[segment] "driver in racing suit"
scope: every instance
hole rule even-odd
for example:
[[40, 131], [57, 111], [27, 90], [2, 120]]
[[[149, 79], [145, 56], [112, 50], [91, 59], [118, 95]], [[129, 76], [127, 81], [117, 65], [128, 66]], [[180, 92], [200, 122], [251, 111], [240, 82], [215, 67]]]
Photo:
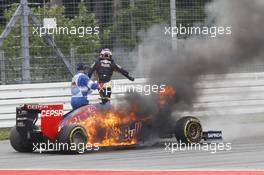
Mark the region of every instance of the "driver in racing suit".
[[89, 72], [88, 70], [88, 75], [91, 79], [91, 77], [95, 70], [98, 76], [99, 86], [98, 90], [102, 100], [102, 104], [104, 104], [108, 102], [111, 97], [111, 78], [113, 74], [114, 71], [118, 72], [125, 76], [127, 78], [132, 81], [134, 81], [134, 78], [130, 76], [128, 72], [121, 67], [120, 65], [116, 64], [112, 58], [112, 53], [110, 50], [110, 49], [105, 48], [100, 52], [100, 56], [99, 57], [91, 66]]
[[89, 77], [85, 74], [85, 70], [86, 68], [83, 63], [79, 63], [77, 67], [77, 74], [72, 78], [71, 89], [71, 95], [72, 93], [71, 101], [71, 105], [73, 109], [76, 109], [84, 105], [90, 104], [87, 98], [88, 94], [91, 92], [91, 88], [92, 90], [96, 90], [98, 88], [98, 84], [91, 81]]

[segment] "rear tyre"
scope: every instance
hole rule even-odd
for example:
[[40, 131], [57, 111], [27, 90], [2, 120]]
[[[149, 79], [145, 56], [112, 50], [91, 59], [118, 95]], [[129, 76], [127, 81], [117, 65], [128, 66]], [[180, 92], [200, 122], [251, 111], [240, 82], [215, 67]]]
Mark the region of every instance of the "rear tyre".
[[198, 143], [201, 141], [202, 137], [202, 126], [198, 118], [190, 116], [186, 116], [188, 117], [183, 117], [179, 119], [176, 123], [175, 130], [175, 136], [177, 140], [187, 144], [190, 143]]
[[21, 152], [33, 152], [33, 143], [28, 140], [27, 140], [25, 136], [20, 135], [20, 134], [17, 130], [15, 125], [11, 130], [10, 139], [10, 143], [11, 145], [16, 151]]
[[85, 150], [88, 138], [87, 135], [85, 128], [80, 125], [76, 124], [72, 124], [70, 125], [65, 125], [60, 131], [58, 137], [58, 141], [60, 144], [60, 150], [65, 153], [78, 153], [80, 154], [85, 152]]

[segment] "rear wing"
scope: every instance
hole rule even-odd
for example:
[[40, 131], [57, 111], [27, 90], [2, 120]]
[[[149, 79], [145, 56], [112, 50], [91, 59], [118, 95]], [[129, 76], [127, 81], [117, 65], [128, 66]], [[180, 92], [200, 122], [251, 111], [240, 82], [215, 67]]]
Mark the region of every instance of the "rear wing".
[[64, 115], [63, 109], [63, 105], [61, 104], [42, 105], [36, 104], [25, 104], [21, 106], [16, 108], [16, 125], [17, 131], [24, 135], [28, 133], [32, 132], [39, 117], [42, 119], [40, 120], [41, 126], [41, 131], [43, 134], [45, 136], [52, 140], [53, 140], [57, 137], [58, 133], [58, 127]]

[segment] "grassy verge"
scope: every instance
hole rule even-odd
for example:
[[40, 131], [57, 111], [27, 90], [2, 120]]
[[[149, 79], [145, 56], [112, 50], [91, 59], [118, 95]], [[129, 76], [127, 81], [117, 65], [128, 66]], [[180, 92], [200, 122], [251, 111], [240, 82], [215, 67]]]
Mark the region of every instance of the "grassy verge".
[[0, 140], [5, 140], [9, 139], [10, 133], [11, 128], [0, 128]]

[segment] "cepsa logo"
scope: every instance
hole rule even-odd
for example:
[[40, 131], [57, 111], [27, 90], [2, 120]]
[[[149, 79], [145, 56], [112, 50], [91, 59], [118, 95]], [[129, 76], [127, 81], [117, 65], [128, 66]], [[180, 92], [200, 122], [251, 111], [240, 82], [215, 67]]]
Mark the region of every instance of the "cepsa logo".
[[42, 110], [41, 112], [41, 116], [44, 117], [52, 117], [63, 116], [63, 110]]
[[62, 117], [63, 115], [63, 105], [47, 105], [49, 106], [45, 109], [42, 109], [41, 112], [41, 117]]
[[36, 110], [40, 110], [48, 108], [48, 105], [44, 105], [32, 104], [26, 104], [25, 107], [27, 109]]

